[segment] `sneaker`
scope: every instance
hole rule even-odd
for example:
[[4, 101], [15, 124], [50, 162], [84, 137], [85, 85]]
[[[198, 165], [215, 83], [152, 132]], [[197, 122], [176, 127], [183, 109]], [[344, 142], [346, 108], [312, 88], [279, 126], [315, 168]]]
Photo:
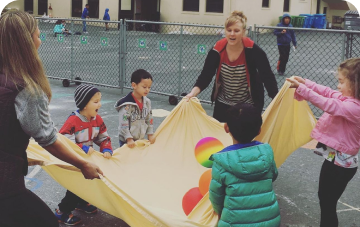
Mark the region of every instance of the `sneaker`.
[[88, 34], [88, 32], [86, 31], [82, 32], [85, 34]]
[[60, 210], [56, 209], [55, 211], [55, 215], [58, 219], [59, 224], [60, 223], [64, 223], [66, 225], [73, 226], [78, 224], [81, 223], [81, 219], [79, 217], [75, 216], [71, 213], [67, 214], [61, 212]]
[[284, 76], [284, 72], [278, 71], [278, 75], [282, 76], [283, 74]]
[[96, 209], [98, 208], [90, 204], [82, 205], [78, 204], [76, 208], [74, 209], [78, 210], [83, 211], [89, 214], [94, 213], [95, 213], [99, 210]]

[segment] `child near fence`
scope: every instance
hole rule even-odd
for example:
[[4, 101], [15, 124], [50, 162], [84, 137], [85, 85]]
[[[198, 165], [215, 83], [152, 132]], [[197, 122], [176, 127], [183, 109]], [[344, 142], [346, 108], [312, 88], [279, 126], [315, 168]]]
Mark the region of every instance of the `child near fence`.
[[[110, 16], [108, 12], [109, 12], [109, 8], [106, 8], [105, 11], [103, 18], [103, 20], [105, 20], [109, 21], [110, 20]], [[108, 31], [109, 29], [109, 27], [108, 22], [105, 22], [105, 29], [106, 27], [105, 31]]]
[[[277, 65], [277, 71], [279, 75], [283, 75], [284, 74], [286, 69], [286, 65], [288, 61], [290, 52], [290, 43], [292, 42], [295, 48], [297, 47], [297, 43], [295, 34], [293, 30], [283, 29], [284, 30], [276, 29], [275, 28], [274, 33], [277, 37], [277, 42], [279, 53], [279, 59]], [[285, 13], [281, 21], [277, 26], [278, 27], [294, 27], [291, 23], [291, 18], [289, 14]]]
[[57, 20], [54, 27], [53, 31], [54, 33], [55, 38], [57, 34], [64, 34], [66, 36], [72, 33], [69, 32], [69, 30], [65, 29], [65, 21], [63, 20]]
[[298, 100], [305, 100], [309, 101], [315, 106], [323, 110], [324, 114], [320, 118], [310, 136], [319, 142], [316, 147], [315, 153], [325, 158], [321, 169], [319, 182], [318, 195], [320, 201], [321, 215], [320, 227], [338, 227], [338, 220], [336, 210], [337, 202], [344, 191], [347, 185], [356, 173], [358, 166], [358, 155], [360, 144], [360, 58], [353, 58], [342, 62], [338, 68], [338, 82], [337, 91], [325, 86], [319, 85], [309, 80], [299, 77], [287, 78], [287, 81], [291, 82], [291, 88], [296, 88], [295, 97]]

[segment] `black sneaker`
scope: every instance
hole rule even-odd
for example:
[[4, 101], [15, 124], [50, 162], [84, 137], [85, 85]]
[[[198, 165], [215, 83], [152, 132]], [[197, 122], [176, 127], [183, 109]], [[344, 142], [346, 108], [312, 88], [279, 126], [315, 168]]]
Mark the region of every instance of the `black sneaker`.
[[65, 225], [72, 226], [76, 225], [80, 223], [81, 223], [81, 219], [79, 217], [75, 216], [71, 213], [67, 214], [61, 212], [60, 210], [56, 209], [55, 211], [55, 215], [58, 219], [59, 224], [60, 223], [64, 223]]
[[78, 204], [76, 208], [74, 209], [78, 210], [83, 211], [89, 214], [94, 213], [96, 213], [98, 211], [97, 207], [94, 206], [90, 204], [82, 205]]

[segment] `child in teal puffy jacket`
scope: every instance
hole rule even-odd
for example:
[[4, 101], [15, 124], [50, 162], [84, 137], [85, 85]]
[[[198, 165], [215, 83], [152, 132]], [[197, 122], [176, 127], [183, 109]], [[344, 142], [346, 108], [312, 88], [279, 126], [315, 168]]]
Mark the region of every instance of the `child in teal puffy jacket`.
[[280, 212], [276, 196], [273, 190], [272, 182], [276, 179], [278, 174], [272, 149], [269, 144], [263, 144], [257, 141], [251, 141], [259, 134], [262, 123], [261, 113], [251, 104], [240, 103], [230, 108], [228, 112], [227, 121], [224, 126], [225, 131], [232, 136], [234, 144], [211, 156], [209, 159], [213, 161], [212, 172], [212, 178], [210, 186], [209, 195], [210, 200], [215, 211], [220, 217], [218, 227], [229, 226], [235, 227], [239, 226], [254, 227], [276, 227], [280, 226]]

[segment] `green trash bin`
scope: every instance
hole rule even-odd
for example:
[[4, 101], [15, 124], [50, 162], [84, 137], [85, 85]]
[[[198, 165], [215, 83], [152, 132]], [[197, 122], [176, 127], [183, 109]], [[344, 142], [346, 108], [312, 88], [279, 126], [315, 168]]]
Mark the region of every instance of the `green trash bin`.
[[294, 27], [302, 27], [304, 23], [305, 19], [305, 17], [303, 16], [296, 16], [295, 19], [296, 20], [295, 25], [293, 24]]
[[292, 26], [297, 27], [301, 27], [302, 28], [304, 24], [305, 20], [305, 17], [303, 16], [297, 16], [296, 19], [296, 24], [295, 22], [296, 26], [294, 25]]
[[294, 26], [292, 27], [299, 27], [299, 21], [300, 23], [299, 19], [301, 19], [297, 16], [293, 16], [295, 17], [295, 21], [292, 25]]
[[293, 26], [294, 27], [298, 27], [296, 26], [297, 24], [297, 16], [291, 16], [291, 22], [290, 22]]

